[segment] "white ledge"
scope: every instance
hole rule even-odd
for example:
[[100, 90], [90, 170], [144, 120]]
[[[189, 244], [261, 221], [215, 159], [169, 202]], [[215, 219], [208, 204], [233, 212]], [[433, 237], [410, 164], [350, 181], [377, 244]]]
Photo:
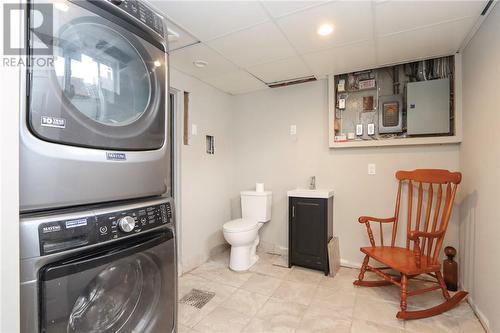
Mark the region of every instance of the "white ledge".
[[330, 189], [318, 189], [314, 190], [306, 189], [295, 189], [287, 192], [287, 196], [290, 197], [314, 198], [323, 198], [327, 199], [334, 196], [334, 191]]
[[461, 137], [455, 136], [447, 136], [445, 137], [431, 137], [409, 138], [401, 138], [373, 140], [360, 140], [356, 141], [336, 142], [331, 142], [329, 146], [331, 148], [345, 148], [368, 147], [400, 146], [423, 145], [432, 145], [453, 144], [457, 144], [462, 141]]

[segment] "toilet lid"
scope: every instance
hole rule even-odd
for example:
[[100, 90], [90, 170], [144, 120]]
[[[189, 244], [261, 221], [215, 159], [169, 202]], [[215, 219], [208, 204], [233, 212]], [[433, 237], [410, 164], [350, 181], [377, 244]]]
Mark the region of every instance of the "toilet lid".
[[237, 219], [228, 222], [223, 225], [223, 229], [226, 231], [233, 232], [237, 232], [248, 231], [257, 228], [258, 224], [256, 221], [245, 219]]

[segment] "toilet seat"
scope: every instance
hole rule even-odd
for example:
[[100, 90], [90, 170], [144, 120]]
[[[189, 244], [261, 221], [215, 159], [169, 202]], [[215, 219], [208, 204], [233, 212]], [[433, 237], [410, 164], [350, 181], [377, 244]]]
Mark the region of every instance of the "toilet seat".
[[244, 219], [237, 219], [227, 222], [223, 225], [223, 229], [225, 232], [234, 233], [239, 232], [250, 231], [258, 228], [258, 222], [254, 220]]

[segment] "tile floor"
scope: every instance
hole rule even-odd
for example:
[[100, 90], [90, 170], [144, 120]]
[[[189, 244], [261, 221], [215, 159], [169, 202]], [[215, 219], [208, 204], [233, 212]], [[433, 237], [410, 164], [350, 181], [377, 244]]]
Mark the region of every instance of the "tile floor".
[[[354, 269], [342, 268], [334, 278], [326, 277], [320, 272], [297, 267], [286, 269], [283, 257], [261, 253], [259, 262], [254, 265], [249, 272], [239, 273], [228, 270], [228, 253], [225, 252], [181, 277], [179, 281], [179, 299], [194, 288], [213, 292], [217, 294], [201, 309], [179, 303], [179, 333], [202, 333], [220, 332], [237, 333], [291, 332], [302, 333], [308, 332], [337, 333], [428, 333], [459, 333], [480, 333], [485, 332], [467, 302], [463, 302], [456, 308], [442, 315], [425, 319], [405, 322], [394, 318], [399, 308], [399, 295], [397, 287], [364, 288], [351, 285], [359, 271]], [[415, 308], [430, 307], [443, 301], [439, 290], [409, 298], [409, 305]]]

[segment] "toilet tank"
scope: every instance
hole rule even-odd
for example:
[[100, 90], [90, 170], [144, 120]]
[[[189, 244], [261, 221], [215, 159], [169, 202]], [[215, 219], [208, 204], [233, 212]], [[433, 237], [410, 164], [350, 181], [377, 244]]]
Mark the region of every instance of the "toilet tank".
[[271, 220], [271, 214], [272, 192], [268, 191], [264, 192], [250, 191], [242, 191], [241, 196], [242, 218], [254, 219], [258, 222], [267, 222]]

